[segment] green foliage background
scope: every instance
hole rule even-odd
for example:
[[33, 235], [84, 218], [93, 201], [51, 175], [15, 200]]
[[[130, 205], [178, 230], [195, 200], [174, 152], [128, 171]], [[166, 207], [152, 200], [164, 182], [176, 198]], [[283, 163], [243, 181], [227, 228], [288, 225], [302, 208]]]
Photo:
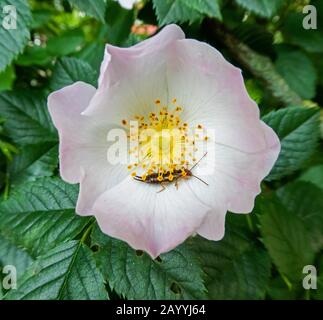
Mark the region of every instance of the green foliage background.
[[[29, 0], [0, 0], [0, 22], [4, 16], [2, 9], [5, 4], [16, 5], [18, 16], [18, 29], [10, 31], [0, 28], [0, 281], [3, 267], [9, 264], [17, 266], [18, 276], [18, 289], [7, 292], [0, 285], [0, 299], [246, 299], [323, 299], [323, 163], [321, 117], [323, 98], [323, 1], [243, 0], [143, 0], [131, 11], [123, 10], [115, 0]], [[46, 98], [49, 93], [79, 80], [96, 85], [104, 45], [108, 42], [121, 46], [130, 46], [148, 37], [131, 31], [133, 25], [151, 24], [161, 27], [170, 23], [179, 23], [189, 37], [208, 42], [222, 52], [228, 60], [242, 69], [249, 94], [258, 102], [263, 119], [276, 131], [282, 141], [282, 151], [274, 168], [262, 185], [263, 192], [258, 198], [252, 215], [227, 215], [225, 238], [219, 242], [213, 242], [197, 237], [189, 239], [179, 247], [153, 261], [144, 253], [135, 251], [125, 244], [101, 233], [94, 219], [75, 215], [75, 206], [79, 186], [65, 184], [58, 176], [58, 137], [47, 111]], [[310, 3], [316, 6], [318, 15], [318, 30], [306, 30], [302, 28], [303, 6]], [[316, 266], [318, 273], [318, 289], [306, 291], [302, 288], [303, 267], [310, 264]]]

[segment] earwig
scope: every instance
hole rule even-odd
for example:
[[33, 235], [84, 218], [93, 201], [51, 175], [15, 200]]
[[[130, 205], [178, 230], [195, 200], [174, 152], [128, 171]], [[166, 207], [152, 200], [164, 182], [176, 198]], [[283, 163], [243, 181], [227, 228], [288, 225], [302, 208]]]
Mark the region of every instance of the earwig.
[[[175, 183], [176, 188], [178, 188], [178, 181], [182, 178], [193, 177], [197, 179], [203, 183], [208, 186], [208, 183], [204, 181], [200, 178], [196, 176], [192, 173], [192, 171], [200, 162], [207, 154], [208, 153], [205, 153], [202, 158], [189, 169], [178, 170], [174, 170], [174, 172], [172, 172], [173, 177], [173, 181], [169, 181], [168, 178], [171, 173], [169, 171], [162, 174], [162, 181], [158, 180], [159, 174], [157, 173], [153, 173], [149, 175], [146, 176], [146, 179], [144, 179], [140, 176], [136, 176], [133, 178], [137, 181], [143, 182], [149, 184], [159, 184], [163, 187], [162, 188], [158, 193], [159, 193], [165, 190], [165, 184], [168, 184], [172, 182], [176, 182]], [[183, 174], [184, 171], [184, 176]]]

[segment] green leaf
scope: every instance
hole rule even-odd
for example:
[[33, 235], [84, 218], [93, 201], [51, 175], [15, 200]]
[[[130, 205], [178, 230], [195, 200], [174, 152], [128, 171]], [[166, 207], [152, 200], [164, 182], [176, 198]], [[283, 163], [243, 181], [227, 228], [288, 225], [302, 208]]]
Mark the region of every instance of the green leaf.
[[48, 141], [55, 142], [57, 141], [57, 134], [49, 115], [47, 108], [47, 102], [45, 97], [42, 93], [36, 92], [32, 92], [28, 91], [16, 92], [8, 92], [0, 94], [0, 115], [6, 120], [4, 127], [6, 132], [15, 143], [26, 144], [35, 144]]
[[[301, 13], [292, 13], [284, 19], [284, 24], [282, 28], [282, 31], [284, 35], [286, 42], [299, 46], [309, 52], [314, 52], [318, 53], [323, 52], [323, 29], [320, 23], [321, 19], [318, 17], [318, 29], [312, 29], [306, 30], [308, 29], [303, 28], [303, 20], [305, 16]], [[320, 11], [318, 9], [318, 16]]]
[[58, 56], [63, 56], [68, 55], [80, 50], [81, 49], [84, 42], [84, 35], [81, 29], [77, 29], [73, 30], [70, 30], [64, 33], [54, 37], [50, 38], [47, 43], [47, 50], [51, 55]]
[[185, 244], [178, 247], [169, 253], [161, 255], [159, 259], [153, 260], [146, 254], [141, 252], [137, 252], [121, 241], [110, 238], [102, 233], [97, 227], [92, 235], [93, 239], [92, 244], [98, 246], [99, 250], [96, 256], [103, 273], [108, 279], [110, 286], [120, 295], [129, 299], [201, 299], [205, 298], [205, 289], [202, 277], [203, 273], [199, 265], [197, 257], [191, 249]]
[[41, 66], [45, 66], [49, 64], [52, 60], [53, 58], [49, 53], [45, 47], [37, 46], [33, 45], [35, 46], [27, 46], [23, 54], [19, 56], [16, 63], [17, 65], [26, 66], [34, 66], [32, 65]]
[[104, 0], [94, 0], [96, 1], [90, 0], [68, 0], [69, 2], [72, 6], [76, 6], [79, 10], [83, 11], [90, 16], [91, 16], [104, 23], [105, 21], [106, 4]]
[[5, 90], [9, 90], [11, 89], [16, 78], [15, 69], [12, 65], [9, 65], [4, 71], [0, 72], [0, 92]]
[[209, 241], [200, 237], [192, 239], [192, 245], [200, 257], [204, 269], [207, 275], [207, 286], [209, 298], [214, 299], [263, 299], [270, 274], [270, 260], [268, 255], [264, 249], [258, 245], [248, 236], [248, 232], [236, 226], [228, 226], [227, 224], [225, 238], [218, 242]]
[[305, 181], [310, 182], [314, 184], [318, 187], [323, 191], [323, 165], [318, 165], [313, 167], [312, 167], [303, 173], [299, 179], [302, 181]]
[[14, 154], [16, 154], [18, 153], [18, 149], [16, 147], [9, 143], [0, 139], [0, 152], [10, 161], [14, 160], [13, 159]]
[[277, 194], [281, 201], [288, 210], [301, 219], [304, 225], [307, 229], [310, 235], [313, 248], [317, 251], [323, 248], [323, 192], [319, 188], [312, 184], [307, 182], [297, 181], [299, 182], [290, 183], [277, 191]]
[[[294, 290], [294, 286], [290, 289], [280, 276], [278, 276], [270, 280], [270, 283], [269, 283], [267, 292], [270, 298], [274, 300], [296, 300], [297, 296], [298, 290]], [[298, 289], [300, 288], [295, 288]]]
[[276, 61], [276, 67], [278, 71], [283, 77], [292, 90], [299, 94], [303, 99], [311, 99], [315, 96], [317, 75], [315, 68], [311, 60], [307, 55], [300, 51], [283, 50], [278, 52], [278, 58]]
[[271, 112], [263, 117], [263, 119], [279, 136], [281, 143], [281, 151], [278, 159], [270, 175], [265, 179], [269, 181], [279, 179], [292, 173], [301, 168], [312, 155], [317, 146], [320, 133], [319, 128], [319, 114], [318, 109], [313, 108], [293, 107], [290, 107]]
[[10, 182], [12, 187], [27, 181], [32, 181], [39, 177], [52, 176], [54, 171], [57, 167], [58, 163], [58, 147], [56, 143], [42, 143], [44, 144], [29, 145], [23, 146], [20, 150], [19, 154], [14, 157], [13, 161], [9, 163], [8, 170], [10, 177]]
[[236, 59], [255, 77], [262, 82], [266, 89], [266, 93], [268, 93], [283, 105], [285, 106], [302, 104], [302, 99], [293, 91], [289, 87], [286, 82], [277, 71], [271, 59], [267, 56], [258, 53], [243, 43], [236, 37], [235, 32], [228, 31], [227, 29], [216, 23], [210, 21], [210, 27], [214, 32], [214, 33], [225, 45]]
[[323, 300], [323, 275], [319, 275], [321, 276], [318, 276], [317, 281], [317, 289], [318, 287], [317, 291], [314, 292], [314, 296], [316, 300]]
[[98, 77], [96, 73], [89, 64], [81, 60], [71, 57], [64, 57], [58, 60], [53, 71], [53, 74], [50, 82], [50, 86], [53, 91], [58, 90], [64, 87], [72, 84], [77, 81], [82, 81], [96, 86]]
[[102, 63], [104, 54], [105, 44], [96, 42], [92, 42], [84, 47], [81, 51], [76, 54], [75, 56], [84, 61], [90, 64], [90, 65], [95, 71], [99, 71], [101, 63]]
[[103, 300], [109, 298], [105, 290], [103, 277], [98, 270], [95, 263], [92, 252], [82, 242], [76, 241], [72, 241], [59, 246], [40, 257], [34, 262], [20, 281], [18, 289], [10, 291], [4, 298], [8, 300]]
[[269, 18], [276, 14], [279, 9], [281, 8], [285, 1], [281, 0], [235, 0], [239, 5], [248, 10], [262, 17]]
[[263, 55], [268, 56], [272, 56], [276, 54], [273, 48], [273, 34], [267, 30], [265, 26], [260, 26], [259, 24], [249, 23], [239, 23], [232, 31], [236, 38], [251, 49]]
[[247, 79], [249, 80], [245, 81], [245, 85], [248, 92], [248, 93], [253, 100], [258, 104], [262, 101], [263, 97], [263, 92], [256, 81], [253, 79]]
[[288, 210], [279, 200], [274, 197], [262, 199], [259, 206], [261, 214], [259, 215], [259, 219], [261, 226], [261, 232], [263, 239], [263, 241], [271, 257], [281, 274], [282, 274], [290, 280], [298, 284], [303, 276], [302, 271], [304, 266], [312, 264], [314, 260], [314, 250], [312, 247], [309, 233], [301, 218]]
[[[30, 27], [32, 20], [30, 9], [27, 1], [23, 0], [0, 0], [0, 22], [1, 20], [0, 29], [0, 72], [5, 70], [6, 66], [10, 64], [12, 60], [16, 58], [18, 54], [22, 52], [30, 37], [29, 27]], [[16, 7], [16, 28], [6, 29], [3, 26], [3, 22], [8, 22], [10, 26], [14, 27], [12, 23], [14, 17], [3, 11], [4, 7], [10, 5]]]
[[[0, 286], [0, 301], [3, 300], [4, 292], [3, 293], [4, 288], [3, 290], [2, 286]], [[2, 281], [2, 277], [0, 274], [0, 283]]]
[[82, 218], [76, 215], [75, 210], [75, 204], [78, 192], [78, 188], [73, 185], [69, 185], [57, 178], [40, 178], [34, 182], [30, 182], [22, 185], [12, 192], [8, 200], [0, 203], [0, 233], [12, 242], [19, 246], [27, 249], [31, 256], [36, 257], [40, 254], [56, 246], [61, 243], [74, 239], [83, 229], [90, 219], [86, 218]]
[[323, 259], [322, 254], [317, 264], [318, 268], [317, 280], [317, 290], [313, 290], [311, 291], [313, 294], [314, 299], [319, 300], [323, 300]]
[[123, 46], [125, 42], [128, 38], [131, 32], [131, 29], [135, 21], [135, 17], [132, 10], [124, 10], [118, 3], [114, 1], [109, 1], [107, 9], [107, 25], [103, 26], [100, 33], [106, 34], [111, 44], [120, 46], [121, 45]]
[[188, 22], [193, 23], [194, 21], [201, 20], [205, 16], [217, 18], [221, 20], [222, 18], [219, 6], [219, 0], [153, 0], [154, 8], [155, 8], [158, 19], [160, 25], [165, 25], [171, 23], [178, 23]]
[[43, 9], [35, 9], [33, 10], [32, 11], [32, 24], [31, 28], [33, 29], [37, 29], [44, 26], [49, 23], [53, 15], [53, 10]]
[[[22, 248], [20, 248], [10, 241], [4, 237], [0, 235], [0, 270], [1, 272], [1, 267], [3, 267], [7, 265], [12, 265], [16, 267], [17, 271], [17, 275], [18, 277], [24, 273], [31, 264], [33, 260], [27, 252]], [[0, 282], [0, 288], [1, 286], [1, 280]]]

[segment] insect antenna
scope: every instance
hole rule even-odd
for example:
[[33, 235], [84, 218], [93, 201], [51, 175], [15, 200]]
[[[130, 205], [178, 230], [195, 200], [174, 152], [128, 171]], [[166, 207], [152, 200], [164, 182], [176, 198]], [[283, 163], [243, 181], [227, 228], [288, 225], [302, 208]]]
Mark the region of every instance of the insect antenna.
[[190, 175], [193, 177], [194, 177], [206, 185], [209, 186], [209, 184], [200, 178], [192, 174]]
[[[201, 161], [207, 154], [207, 152], [193, 165], [190, 169], [191, 172]], [[197, 179], [203, 183], [208, 186], [208, 183], [203, 180], [200, 178], [196, 176], [191, 173], [191, 176], [195, 177]]]
[[189, 170], [191, 171], [196, 167], [207, 154], [207, 152], [192, 166]]
[[[192, 174], [191, 171], [192, 170], [196, 167], [207, 154], [207, 152], [199, 159], [200, 160], [196, 163], [189, 169], [190, 175], [191, 176], [197, 179], [203, 183], [208, 186], [208, 183], [204, 181], [200, 178]], [[183, 176], [179, 177], [176, 180], [176, 184], [178, 187], [178, 182], [182, 177]]]

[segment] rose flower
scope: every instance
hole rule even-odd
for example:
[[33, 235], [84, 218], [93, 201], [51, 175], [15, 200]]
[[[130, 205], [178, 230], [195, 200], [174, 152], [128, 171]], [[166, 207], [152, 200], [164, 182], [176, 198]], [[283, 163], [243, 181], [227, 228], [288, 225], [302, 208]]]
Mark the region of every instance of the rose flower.
[[153, 37], [130, 48], [119, 48], [107, 44], [97, 88], [82, 82], [75, 83], [51, 94], [48, 99], [49, 112], [59, 133], [60, 143], [60, 175], [67, 183], [80, 183], [80, 188], [76, 211], [80, 215], [94, 215], [103, 233], [125, 241], [135, 249], [147, 251], [153, 258], [172, 249], [192, 235], [198, 234], [210, 240], [220, 240], [224, 234], [226, 212], [249, 213], [253, 209], [255, 198], [261, 191], [260, 182], [268, 175], [278, 156], [280, 149], [280, 142], [273, 130], [260, 120], [258, 105], [248, 96], [240, 70], [225, 60], [217, 50], [205, 43], [187, 38], [177, 25], [169, 25]]

